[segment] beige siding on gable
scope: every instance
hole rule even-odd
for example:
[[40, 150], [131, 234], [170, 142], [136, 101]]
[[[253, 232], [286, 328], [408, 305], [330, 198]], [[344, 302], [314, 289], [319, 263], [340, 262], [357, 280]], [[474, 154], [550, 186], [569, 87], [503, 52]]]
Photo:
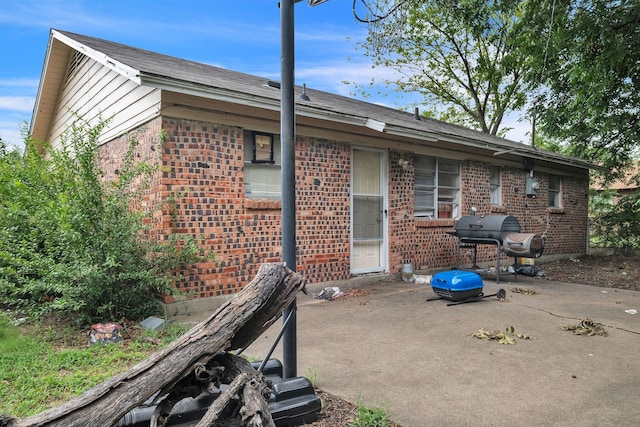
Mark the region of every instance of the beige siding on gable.
[[160, 89], [143, 87], [134, 82], [88, 58], [76, 70], [63, 87], [49, 134], [48, 140], [55, 146], [59, 144], [61, 135], [75, 119], [76, 114], [94, 126], [101, 119], [110, 121], [100, 138], [100, 142], [105, 142], [141, 125], [159, 114], [160, 106]]

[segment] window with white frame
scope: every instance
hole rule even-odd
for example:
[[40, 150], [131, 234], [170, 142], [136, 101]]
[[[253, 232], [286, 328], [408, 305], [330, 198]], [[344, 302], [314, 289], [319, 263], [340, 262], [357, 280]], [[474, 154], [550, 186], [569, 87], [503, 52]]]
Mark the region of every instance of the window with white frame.
[[490, 166], [490, 204], [498, 206], [501, 205], [501, 167], [497, 166]]
[[551, 208], [562, 208], [561, 197], [562, 196], [561, 189], [561, 185], [562, 181], [560, 176], [552, 175], [549, 176], [548, 201], [548, 206]]
[[278, 135], [259, 132], [244, 131], [244, 173], [245, 195], [249, 197], [274, 198], [281, 198], [281, 169], [280, 140]]
[[456, 160], [420, 155], [416, 155], [414, 165], [414, 213], [415, 217], [436, 218], [456, 218], [459, 214], [460, 172], [460, 162]]

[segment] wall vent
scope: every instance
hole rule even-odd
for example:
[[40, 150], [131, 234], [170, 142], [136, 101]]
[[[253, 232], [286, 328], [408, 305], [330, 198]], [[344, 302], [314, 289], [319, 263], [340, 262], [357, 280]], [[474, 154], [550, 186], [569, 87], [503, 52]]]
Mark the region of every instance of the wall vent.
[[86, 55], [78, 51], [74, 51], [74, 53], [70, 61], [66, 78], [67, 83], [75, 74], [87, 57]]

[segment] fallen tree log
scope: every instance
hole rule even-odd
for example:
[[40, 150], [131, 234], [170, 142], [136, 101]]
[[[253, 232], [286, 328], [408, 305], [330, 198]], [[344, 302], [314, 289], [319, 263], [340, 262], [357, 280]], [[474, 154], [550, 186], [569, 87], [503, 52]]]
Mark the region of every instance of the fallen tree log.
[[20, 419], [0, 415], [0, 427], [71, 426], [113, 426], [130, 410], [139, 406], [154, 395], [198, 395], [200, 388], [191, 379], [204, 376], [207, 382], [216, 365], [214, 357], [224, 352], [246, 347], [257, 338], [280, 317], [285, 308], [292, 303], [303, 286], [302, 277], [281, 263], [263, 264], [250, 284], [209, 317], [164, 349], [155, 353], [129, 370], [96, 386], [64, 404], [36, 415]]

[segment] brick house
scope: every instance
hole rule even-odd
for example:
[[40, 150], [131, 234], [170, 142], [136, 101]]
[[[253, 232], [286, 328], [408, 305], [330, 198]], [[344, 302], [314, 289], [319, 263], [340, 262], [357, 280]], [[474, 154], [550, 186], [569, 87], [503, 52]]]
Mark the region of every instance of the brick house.
[[[414, 114], [307, 88], [302, 99], [302, 88], [296, 88], [296, 138], [297, 268], [309, 283], [334, 281], [368, 273], [399, 273], [403, 263], [412, 263], [417, 270], [448, 268], [455, 264], [457, 240], [445, 232], [453, 228], [455, 219], [475, 207], [478, 214], [513, 215], [519, 219], [523, 232], [543, 234], [546, 238], [545, 256], [566, 256], [586, 253], [589, 173], [592, 164]], [[32, 136], [58, 145], [62, 133], [73, 120], [72, 111], [92, 122], [111, 117], [110, 126], [101, 134], [103, 169], [107, 177], [115, 177], [132, 133], [137, 137], [136, 158], [160, 166], [144, 199], [158, 239], [173, 233], [197, 235], [201, 244], [217, 256], [217, 261], [199, 264], [189, 269], [177, 288], [205, 298], [235, 293], [252, 278], [261, 263], [281, 261], [279, 84], [267, 79], [176, 58], [108, 41], [52, 29], [31, 126]], [[493, 262], [494, 248], [479, 251], [479, 262]], [[526, 181], [538, 183], [535, 191]]]

